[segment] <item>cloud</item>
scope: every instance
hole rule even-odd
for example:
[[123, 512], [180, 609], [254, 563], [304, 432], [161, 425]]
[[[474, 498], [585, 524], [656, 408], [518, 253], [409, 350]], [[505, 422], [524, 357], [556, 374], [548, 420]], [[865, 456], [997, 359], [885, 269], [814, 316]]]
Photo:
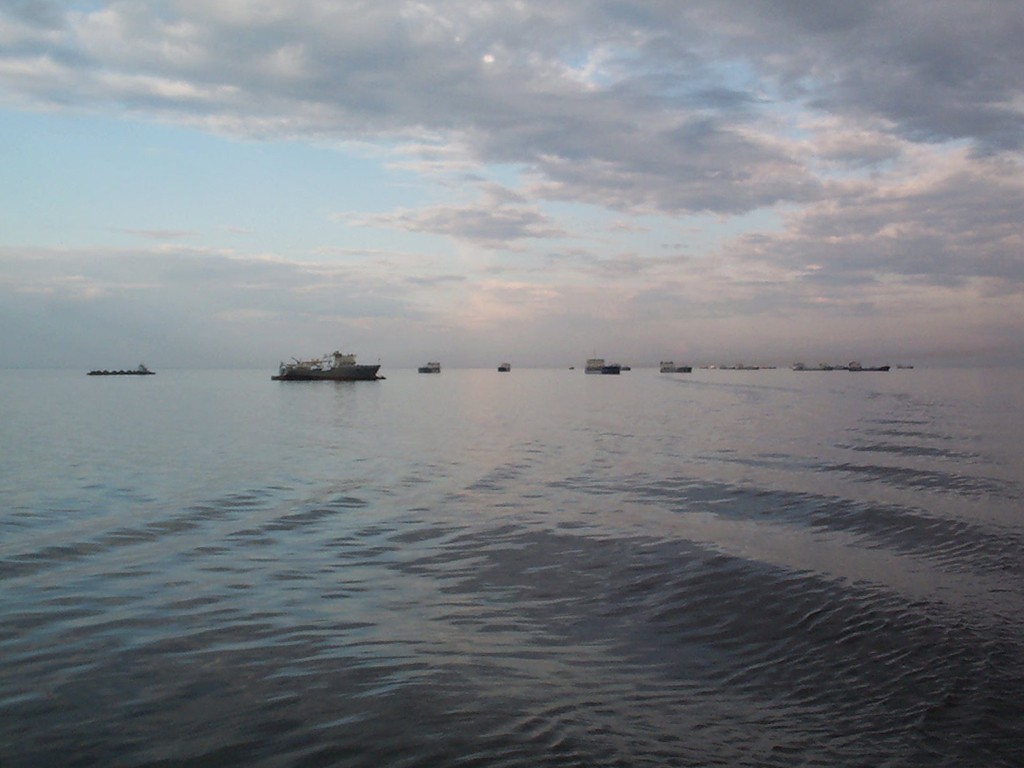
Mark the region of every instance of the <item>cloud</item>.
[[[3, 297], [24, 304], [31, 296], [82, 314], [117, 307], [141, 323], [146, 307], [163, 306], [169, 318], [201, 319], [233, 340], [232, 325], [252, 324], [266, 339], [353, 333], [400, 334], [409, 344], [438, 329], [476, 349], [488, 346], [473, 329], [509, 326], [486, 318], [512, 318], [552, 344], [592, 346], [589, 334], [643, 334], [653, 354], [656, 340], [698, 331], [718, 340], [752, 322], [778, 344], [827, 328], [839, 335], [841, 318], [858, 318], [846, 332], [904, 337], [885, 323], [918, 329], [924, 317], [960, 348], [1020, 317], [1024, 158], [1024, 4], [1007, 2], [972, 5], [950, 0], [800, 0], [505, 3], [484, 0], [303, 2], [288, 0], [57, 3], [39, 0], [0, 7], [0, 101], [9, 108], [98, 113], [180, 125], [248, 141], [292, 141], [367, 151], [403, 184], [423, 192], [338, 215], [341, 247], [314, 248], [294, 259], [204, 247], [206, 225], [153, 218], [126, 222], [122, 231], [165, 241], [166, 247], [104, 252], [83, 246], [1, 251]], [[354, 224], [373, 227], [386, 246], [355, 248]], [[971, 338], [935, 308], [970, 318], [977, 335]]]
[[194, 237], [196, 233], [182, 230], [172, 230], [152, 229], [148, 230], [136, 229], [123, 229], [124, 233], [135, 235], [146, 239], [159, 240], [173, 240], [184, 239]]
[[1018, 163], [997, 160], [979, 161], [962, 153], [947, 158], [947, 162], [932, 170], [908, 175], [901, 173], [846, 185], [827, 201], [794, 212], [785, 231], [779, 235], [742, 238], [733, 244], [733, 255], [752, 261], [768, 261], [797, 270], [808, 269], [805, 279], [822, 286], [831, 284], [840, 289], [854, 278], [866, 279], [886, 275], [938, 285], [961, 284], [973, 278], [986, 278], [1004, 283], [1009, 291], [1024, 288], [1024, 238], [1019, 222], [1024, 220], [1024, 177]]
[[496, 185], [486, 185], [484, 192], [478, 200], [468, 205], [450, 205], [350, 219], [351, 224], [365, 226], [388, 227], [409, 231], [447, 236], [485, 248], [510, 248], [519, 240], [564, 237], [566, 233], [554, 225], [552, 219], [520, 196]]
[[1024, 139], [1020, 121], [1022, 114], [1020, 71], [1024, 70], [1024, 52], [1016, 42], [1024, 32], [1024, 7], [1013, 3], [987, 3], [978, 7], [949, 0], [930, 2], [898, 2], [886, 0], [853, 4], [835, 0], [812, 4], [791, 0], [753, 4], [729, 1], [698, 9], [709, 38], [721, 44], [721, 53], [740, 55], [755, 63], [759, 72], [784, 93], [829, 114], [856, 121], [868, 117], [887, 120], [896, 136], [921, 141], [967, 140], [982, 151], [1019, 150]]
[[[19, 4], [0, 15], [0, 83], [6, 91], [38, 104], [109, 105], [246, 136], [320, 136], [338, 139], [423, 138], [427, 144], [454, 145], [480, 163], [516, 163], [535, 173], [538, 194], [626, 209], [739, 212], [787, 201], [805, 202], [823, 194], [795, 144], [779, 140], [780, 110], [814, 109], [855, 124], [886, 124], [890, 135], [916, 141], [968, 140], [980, 153], [1017, 150], [1021, 145], [1024, 8], [1014, 3], [986, 4], [984, 13], [955, 2], [850, 3], [644, 3], [554, 3], [510, 5], [462, 0], [423, 4], [396, 2], [310, 4], [282, 0], [271, 5], [256, 2], [147, 4], [114, 1], [88, 11]], [[842, 151], [852, 160], [879, 160], [878, 147], [847, 142]]]

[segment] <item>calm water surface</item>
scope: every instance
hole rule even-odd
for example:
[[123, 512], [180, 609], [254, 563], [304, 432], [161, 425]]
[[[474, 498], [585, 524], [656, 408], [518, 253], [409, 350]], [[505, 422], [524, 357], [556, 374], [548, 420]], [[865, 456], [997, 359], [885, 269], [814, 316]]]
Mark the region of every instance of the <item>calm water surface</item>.
[[638, 369], [614, 378], [569, 370], [446, 370], [438, 376], [384, 370], [388, 380], [372, 383], [271, 383], [268, 371], [160, 371], [156, 377], [88, 378], [81, 372], [0, 370], [0, 766], [125, 766], [1021, 766], [1024, 760], [1024, 372], [987, 370], [896, 370], [886, 373], [697, 370], [673, 375]]

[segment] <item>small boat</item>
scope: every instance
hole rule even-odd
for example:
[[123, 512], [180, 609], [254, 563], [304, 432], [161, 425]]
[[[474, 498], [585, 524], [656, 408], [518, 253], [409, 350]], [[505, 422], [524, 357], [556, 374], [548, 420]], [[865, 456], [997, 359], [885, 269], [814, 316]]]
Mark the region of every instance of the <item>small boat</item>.
[[441, 372], [441, 365], [439, 362], [433, 361], [417, 368], [419, 373], [432, 374], [437, 374]]
[[660, 361], [660, 373], [688, 373], [692, 372], [692, 366], [678, 366], [672, 361]]
[[271, 377], [274, 381], [312, 381], [316, 380], [351, 381], [375, 380], [384, 378], [377, 375], [380, 365], [357, 364], [355, 355], [336, 351], [332, 354], [316, 359], [303, 361], [293, 358], [293, 362], [280, 364], [278, 374]]
[[138, 376], [155, 375], [155, 372], [148, 369], [145, 365], [140, 363], [136, 369], [124, 370], [95, 370], [89, 371], [87, 375], [92, 376], [118, 376], [133, 375]]
[[509, 362], [504, 362], [498, 365], [497, 372], [510, 372], [511, 366]]

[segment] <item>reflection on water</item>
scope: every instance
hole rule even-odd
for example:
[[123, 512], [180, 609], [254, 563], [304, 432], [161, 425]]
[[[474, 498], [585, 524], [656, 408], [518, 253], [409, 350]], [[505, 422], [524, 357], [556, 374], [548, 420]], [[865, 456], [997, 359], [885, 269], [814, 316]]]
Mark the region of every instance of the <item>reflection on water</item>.
[[391, 370], [377, 383], [273, 383], [265, 372], [168, 372], [143, 380], [92, 380], [49, 372], [0, 372], [3, 402], [0, 538], [0, 765], [68, 765], [588, 765], [1021, 765], [1024, 761], [1021, 469], [1018, 452], [1024, 377], [1013, 371], [794, 374], [788, 371], [699, 371], [683, 377], [639, 369], [615, 378], [517, 368], [512, 374], [446, 370], [438, 378]]

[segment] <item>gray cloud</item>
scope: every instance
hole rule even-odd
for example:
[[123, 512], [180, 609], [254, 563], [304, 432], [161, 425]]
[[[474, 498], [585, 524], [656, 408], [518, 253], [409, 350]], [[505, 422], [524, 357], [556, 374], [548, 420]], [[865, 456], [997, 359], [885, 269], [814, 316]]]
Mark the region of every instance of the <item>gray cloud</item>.
[[904, 2], [881, 0], [858, 3], [832, 2], [808, 3], [795, 0], [749, 4], [728, 0], [706, 15], [706, 20], [716, 28], [739, 29], [739, 34], [711, 32], [711, 37], [722, 42], [722, 50], [751, 59], [762, 74], [794, 97], [799, 97], [818, 108], [847, 118], [880, 117], [892, 122], [893, 130], [903, 137], [922, 141], [971, 140], [981, 151], [1020, 150], [1024, 137], [1021, 97], [1024, 92], [1024, 51], [1018, 42], [1024, 35], [1024, 7], [1017, 3], [989, 2], [966, 4], [950, 0], [930, 2]]
[[189, 2], [150, 4], [114, 1], [93, 13], [66, 10], [60, 19], [56, 5], [19, 3], [0, 12], [0, 82], [6, 90], [42, 104], [114, 105], [244, 135], [367, 138], [431, 135], [460, 141], [478, 160], [520, 163], [537, 173], [539, 193], [619, 208], [646, 207], [666, 211], [744, 211], [783, 201], [806, 201], [822, 195], [819, 182], [765, 120], [770, 109], [813, 107], [849, 120], [885, 119], [893, 134], [912, 140], [968, 139], [983, 153], [1021, 148], [1024, 5], [986, 2], [982, 8], [951, 2], [775, 2], [548, 3], [518, 5], [454, 0], [425, 5], [402, 2], [302, 4], [281, 0], [271, 8]]
[[1016, 164], [995, 161], [951, 169], [947, 174], [921, 181], [860, 183], [825, 203], [808, 207], [792, 218], [791, 226], [781, 235], [749, 237], [735, 244], [735, 253], [753, 261], [769, 261], [798, 270], [814, 265], [806, 279], [842, 285], [858, 274], [862, 280], [877, 275], [896, 275], [941, 285], [960, 284], [971, 278], [989, 278], [1024, 287], [1024, 256], [1020, 222], [1024, 220], [1024, 181]]

